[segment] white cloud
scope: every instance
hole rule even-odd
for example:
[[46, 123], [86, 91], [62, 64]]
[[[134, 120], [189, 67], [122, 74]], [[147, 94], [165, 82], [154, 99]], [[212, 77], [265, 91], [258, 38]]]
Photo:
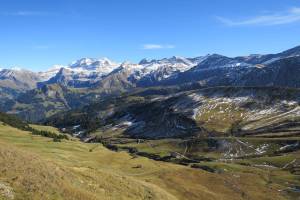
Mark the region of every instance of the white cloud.
[[155, 44], [145, 44], [144, 46], [143, 44], [143, 49], [146, 50], [161, 49], [172, 49], [176, 47], [173, 45], [169, 45]]
[[264, 25], [268, 26], [277, 25], [288, 24], [298, 22], [300, 22], [300, 7], [294, 7], [284, 12], [270, 13], [272, 14], [255, 16], [247, 19], [241, 20], [234, 20], [227, 18], [218, 16], [217, 19], [218, 20], [224, 24], [228, 26], [237, 26], [258, 25]]
[[0, 13], [0, 15], [5, 16], [49, 16], [58, 15], [55, 13], [40, 11], [16, 11], [14, 12], [4, 12]]

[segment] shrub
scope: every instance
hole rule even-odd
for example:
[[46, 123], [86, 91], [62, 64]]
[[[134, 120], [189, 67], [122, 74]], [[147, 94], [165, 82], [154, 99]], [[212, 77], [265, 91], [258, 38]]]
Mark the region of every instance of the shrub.
[[56, 140], [66, 139], [67, 140], [69, 139], [67, 135], [63, 134], [58, 135], [58, 134], [51, 132], [47, 131], [43, 131], [37, 130], [31, 127], [25, 122], [12, 115], [7, 114], [5, 113], [1, 113], [0, 111], [0, 121], [8, 125], [19, 129], [24, 131], [28, 131], [30, 132], [34, 135], [39, 135], [45, 137], [52, 138]]
[[53, 138], [53, 142], [61, 142], [61, 140], [57, 138]]

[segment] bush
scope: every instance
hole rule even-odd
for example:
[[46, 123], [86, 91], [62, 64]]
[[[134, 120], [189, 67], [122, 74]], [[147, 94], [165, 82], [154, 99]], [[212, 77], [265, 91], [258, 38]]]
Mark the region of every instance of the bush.
[[58, 134], [52, 132], [46, 131], [41, 131], [31, 128], [30, 133], [31, 131], [33, 135], [39, 135], [45, 137], [51, 138], [59, 140], [64, 139], [68, 140], [69, 138], [68, 139], [67, 135], [63, 134], [58, 135]]
[[3, 123], [13, 127], [17, 128], [21, 130], [25, 130], [26, 131], [29, 127], [29, 125], [25, 122], [17, 118], [16, 116], [7, 114], [5, 113], [0, 112], [0, 121], [4, 122]]
[[39, 135], [45, 137], [52, 138], [56, 140], [60, 140], [64, 139], [68, 140], [69, 139], [67, 135], [63, 134], [58, 135], [58, 134], [52, 132], [46, 131], [42, 131], [34, 129], [31, 127], [25, 122], [12, 115], [7, 114], [5, 113], [1, 113], [0, 111], [0, 121], [8, 125], [19, 129], [24, 131], [28, 131], [30, 132], [34, 135]]
[[53, 142], [61, 142], [61, 140], [57, 138], [53, 138]]

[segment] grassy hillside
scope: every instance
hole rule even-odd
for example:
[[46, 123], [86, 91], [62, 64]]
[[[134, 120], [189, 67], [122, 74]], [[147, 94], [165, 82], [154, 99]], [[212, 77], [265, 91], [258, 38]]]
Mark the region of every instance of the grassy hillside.
[[26, 122], [21, 120], [17, 117], [16, 116], [0, 112], [0, 123], [4, 125], [8, 125], [12, 127], [16, 128], [20, 130], [27, 131], [34, 135], [38, 135], [50, 138], [58, 142], [62, 139], [68, 139], [68, 136], [65, 134], [60, 133], [59, 130], [53, 127], [49, 127], [38, 125], [31, 125]]
[[[274, 172], [241, 165], [229, 165], [225, 168], [236, 168], [240, 170], [229, 170], [222, 173], [211, 173], [198, 169], [162, 162], [155, 161], [140, 157], [132, 156], [124, 152], [113, 152], [98, 144], [88, 144], [70, 140], [57, 143], [48, 138], [33, 135], [27, 132], [1, 124], [0, 129], [0, 164], [1, 168], [0, 179], [0, 199], [76, 199], [175, 199], [207, 200], [212, 199], [289, 199], [283, 191], [285, 187], [276, 182], [270, 182], [268, 178]], [[282, 177], [290, 175], [287, 173], [283, 173]], [[221, 169], [225, 167], [218, 165]]]
[[13, 115], [9, 115], [5, 113], [0, 112], [0, 122], [22, 130], [27, 130], [29, 127], [29, 125], [25, 122], [21, 120], [15, 116]]

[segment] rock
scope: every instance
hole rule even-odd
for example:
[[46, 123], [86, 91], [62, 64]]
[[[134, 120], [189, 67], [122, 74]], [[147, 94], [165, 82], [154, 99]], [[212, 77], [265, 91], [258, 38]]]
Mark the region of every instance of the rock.
[[4, 197], [6, 199], [10, 200], [15, 198], [14, 195], [14, 193], [13, 188], [12, 188], [6, 184], [5, 184], [1, 182], [0, 183], [0, 197]]

